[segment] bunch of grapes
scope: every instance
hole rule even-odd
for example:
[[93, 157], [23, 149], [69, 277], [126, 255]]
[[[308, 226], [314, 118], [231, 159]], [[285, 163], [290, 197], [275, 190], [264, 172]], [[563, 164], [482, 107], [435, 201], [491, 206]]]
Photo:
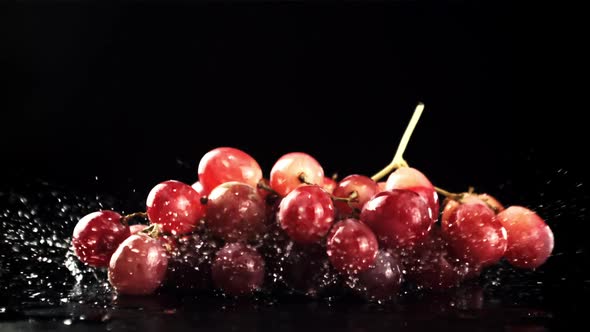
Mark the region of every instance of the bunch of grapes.
[[[161, 287], [188, 288], [202, 290], [216, 289], [228, 295], [247, 295], [263, 289], [271, 290], [279, 286], [315, 297], [328, 287], [346, 287], [372, 300], [394, 299], [405, 281], [423, 288], [438, 289], [453, 287], [466, 280], [478, 277], [482, 270], [504, 259], [517, 268], [536, 269], [547, 260], [554, 247], [553, 233], [542, 218], [526, 207], [514, 206], [506, 208], [492, 196], [473, 192], [451, 193], [435, 187], [422, 172], [409, 166], [401, 156], [423, 107], [419, 105], [391, 164], [373, 177], [357, 174], [348, 175], [339, 181], [325, 176], [322, 166], [309, 154], [298, 152], [288, 153], [277, 160], [266, 179], [257, 161], [244, 151], [228, 147], [217, 148], [205, 154], [198, 164], [198, 181], [191, 185], [171, 180], [157, 184], [147, 195], [146, 212], [123, 216], [113, 211], [98, 211], [81, 218], [74, 230], [72, 244], [78, 258], [89, 266], [108, 268], [108, 280], [119, 294], [151, 294]], [[128, 225], [128, 221], [137, 216], [145, 218], [150, 225]], [[446, 196], [440, 213], [439, 193]], [[377, 182], [388, 174], [387, 181]]]

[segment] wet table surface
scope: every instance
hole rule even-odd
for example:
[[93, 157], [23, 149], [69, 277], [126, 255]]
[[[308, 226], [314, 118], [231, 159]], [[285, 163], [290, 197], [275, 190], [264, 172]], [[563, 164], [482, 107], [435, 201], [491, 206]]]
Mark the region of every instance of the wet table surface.
[[590, 287], [585, 269], [589, 260], [586, 251], [563, 252], [558, 249], [546, 264], [537, 271], [518, 271], [504, 264], [486, 270], [479, 279], [443, 292], [417, 292], [405, 288], [394, 303], [370, 303], [349, 293], [335, 293], [319, 299], [310, 299], [300, 295], [272, 292], [261, 293], [252, 298], [227, 298], [220, 295], [173, 290], [142, 297], [116, 296], [108, 286], [105, 270], [93, 270], [81, 265], [72, 254], [69, 243], [72, 230], [78, 219], [86, 213], [103, 208], [121, 209], [120, 202], [112, 197], [84, 197], [63, 192], [43, 184], [25, 191], [0, 193], [0, 222], [2, 238], [0, 242], [0, 331], [163, 331], [290, 331], [315, 330], [364, 331], [540, 331], [559, 330], [584, 318]]

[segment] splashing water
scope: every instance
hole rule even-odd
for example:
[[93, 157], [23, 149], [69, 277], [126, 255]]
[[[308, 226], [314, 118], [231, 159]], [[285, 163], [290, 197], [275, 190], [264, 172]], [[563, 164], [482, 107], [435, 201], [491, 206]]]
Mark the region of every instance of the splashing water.
[[[13, 318], [26, 317], [34, 311], [37, 316], [60, 317], [64, 326], [86, 321], [106, 323], [139, 315], [138, 311], [153, 310], [164, 316], [181, 316], [188, 310], [212, 310], [203, 308], [206, 304], [222, 311], [233, 310], [243, 307], [243, 300], [229, 299], [221, 297], [208, 297], [202, 302], [203, 295], [172, 295], [164, 293], [140, 299], [117, 298], [108, 284], [105, 269], [90, 268], [79, 262], [73, 253], [70, 242], [73, 229], [79, 219], [90, 212], [103, 209], [117, 210], [117, 199], [108, 196], [90, 197], [68, 193], [43, 183], [24, 194], [16, 192], [0, 193], [0, 312], [0, 322], [9, 313]], [[566, 269], [564, 260], [572, 255], [586, 256], [586, 250], [576, 243], [555, 251], [547, 266], [537, 271], [527, 272], [516, 270], [503, 263], [485, 271], [478, 282], [450, 291], [446, 295], [421, 293], [413, 289], [402, 289], [400, 300], [394, 305], [380, 305], [379, 309], [411, 316], [416, 305], [424, 312], [424, 305], [437, 307], [432, 311], [440, 313], [459, 312], [463, 315], [467, 311], [496, 308], [503, 305], [526, 306], [526, 315], [542, 320], [551, 319], [552, 313], [527, 309], [529, 305], [545, 306], [547, 289], [572, 288], [577, 274], [584, 266]], [[257, 304], [247, 309], [278, 305], [289, 305], [298, 294], [316, 297], [320, 293], [331, 307], [337, 306], [341, 298], [348, 308], [350, 295], [332, 291], [341, 283], [325, 262], [308, 260], [290, 246], [279, 245], [280, 239], [273, 237], [271, 246], [263, 253], [265, 257], [279, 256], [278, 264], [269, 267], [265, 283], [267, 290], [253, 299]], [[560, 249], [560, 226], [555, 222], [574, 215], [580, 220], [590, 220], [583, 196], [576, 195], [576, 200], [555, 199], [548, 187], [544, 186], [543, 201], [533, 201], [539, 213], [545, 216], [552, 227], [556, 227], [556, 243]], [[309, 279], [285, 280], [281, 273], [294, 267], [300, 272], [311, 271]], [[298, 283], [298, 291], [285, 298], [276, 285]], [[513, 191], [514, 185], [502, 186], [501, 191]], [[547, 272], [564, 267], [563, 275]], [[365, 310], [372, 310], [360, 301]], [[521, 197], [520, 201], [527, 201], [528, 197]], [[590, 283], [586, 282], [585, 293]], [[181, 257], [185, 261], [191, 257]], [[577, 188], [584, 187], [578, 183]]]

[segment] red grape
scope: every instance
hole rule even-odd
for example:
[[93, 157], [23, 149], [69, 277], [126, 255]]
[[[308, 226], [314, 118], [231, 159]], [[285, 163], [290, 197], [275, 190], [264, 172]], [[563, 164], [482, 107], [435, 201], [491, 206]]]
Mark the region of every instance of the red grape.
[[277, 220], [282, 228], [289, 236], [293, 240], [300, 243], [312, 243], [317, 242], [327, 234], [334, 220], [334, 208], [332, 200], [329, 194], [319, 186], [311, 185], [305, 185], [295, 189], [282, 199], [277, 214]]
[[109, 266], [108, 275], [109, 281], [116, 291], [121, 294], [144, 295], [153, 293], [161, 284], [165, 276], [168, 262], [168, 258], [165, 250], [159, 241], [143, 234], [136, 234], [129, 237], [121, 243], [111, 258]]
[[392, 300], [397, 294], [401, 286], [403, 279], [399, 259], [395, 256], [384, 250], [380, 250], [377, 255], [374, 263], [372, 267], [366, 270], [361, 272], [356, 276], [351, 278], [349, 284], [354, 290], [368, 299], [374, 301]]
[[201, 159], [198, 166], [198, 176], [206, 194], [222, 183], [234, 181], [241, 182], [249, 185], [255, 187], [262, 178], [262, 171], [256, 160], [246, 153], [238, 149], [227, 147], [220, 147], [207, 152]]
[[368, 177], [362, 175], [358, 175], [349, 175], [339, 182], [333, 193], [334, 196], [343, 198], [347, 198], [355, 192], [357, 197], [353, 200], [349, 202], [336, 200], [334, 204], [339, 214], [343, 216], [351, 216], [355, 210], [360, 212], [365, 203], [370, 200], [373, 196], [379, 192], [379, 189], [377, 183]]
[[494, 212], [488, 206], [476, 203], [459, 205], [449, 219], [448, 227], [445, 233], [447, 236], [452, 253], [457, 257], [470, 263], [485, 266], [491, 265], [497, 263], [503, 256], [506, 250], [507, 244], [507, 236], [506, 231], [502, 225], [496, 218]]
[[147, 214], [151, 223], [159, 225], [164, 233], [179, 234], [183, 234], [195, 230], [199, 221], [205, 215], [205, 207], [200, 201], [201, 195], [195, 191], [192, 187], [179, 181], [169, 180], [156, 185], [150, 192], [147, 199]]
[[354, 219], [348, 219], [337, 222], [332, 228], [328, 237], [327, 244], [327, 254], [334, 268], [339, 271], [348, 274], [355, 274], [361, 271], [366, 270], [374, 263], [378, 248], [377, 239], [370, 228]]
[[420, 195], [428, 204], [430, 216], [433, 222], [437, 220], [439, 211], [438, 195], [436, 192], [434, 187], [424, 174], [416, 169], [408, 167], [401, 167], [395, 171], [388, 177], [386, 185], [386, 190], [402, 189], [414, 191]]
[[322, 167], [314, 158], [307, 154], [298, 152], [294, 152], [284, 155], [278, 159], [271, 170], [270, 177], [270, 185], [280, 196], [285, 196], [298, 187], [305, 184], [301, 180], [302, 176], [308, 184], [314, 184], [319, 186], [323, 186], [324, 172]]
[[403, 248], [411, 247], [427, 235], [432, 225], [432, 220], [429, 213], [429, 209], [425, 200], [415, 192], [407, 190], [394, 190], [380, 193], [366, 203], [362, 211], [360, 220], [371, 228], [383, 246], [387, 248], [394, 248], [398, 247]]
[[441, 217], [441, 225], [443, 230], [446, 231], [448, 227], [449, 221], [451, 217], [454, 213], [457, 208], [462, 204], [480, 204], [486, 206], [486, 203], [476, 195], [468, 194], [459, 200], [451, 199], [447, 198], [444, 203], [444, 206]]
[[263, 234], [265, 230], [266, 208], [266, 204], [257, 191], [257, 189], [246, 184], [237, 182], [227, 182], [217, 187], [211, 191], [208, 197], [206, 223], [207, 228], [216, 236], [223, 239], [228, 242], [252, 240]]
[[379, 191], [380, 192], [388, 190], [386, 188], [386, 182], [384, 181], [379, 181], [381, 182], [377, 182], [378, 187]]
[[462, 198], [458, 199], [451, 199], [447, 198], [444, 203], [444, 206], [441, 218], [441, 224], [444, 231], [447, 228], [450, 216], [454, 213], [455, 209], [461, 204], [481, 204], [490, 207], [496, 214], [504, 210], [503, 206], [498, 200], [491, 196], [487, 194], [472, 194], [466, 193]]
[[479, 266], [460, 261], [452, 257], [449, 252], [448, 244], [442, 236], [439, 227], [434, 227], [428, 237], [425, 239], [404, 257], [404, 265], [409, 279], [415, 282], [418, 286], [435, 290], [453, 287], [458, 285], [463, 281], [474, 275], [478, 275], [482, 269]]
[[497, 218], [506, 229], [508, 236], [508, 247], [505, 254], [506, 259], [514, 266], [529, 269], [534, 269], [542, 265], [550, 256], [554, 246], [554, 238], [553, 233], [549, 226], [534, 212], [526, 208], [519, 206], [512, 206], [498, 214]]
[[255, 249], [242, 243], [231, 243], [226, 245], [217, 252], [216, 256], [211, 268], [213, 280], [216, 286], [222, 290], [225, 294], [234, 295], [241, 295], [253, 292], [261, 287], [264, 279], [265, 265], [264, 260]]
[[94, 212], [87, 215], [80, 220], [74, 228], [72, 242], [73, 248], [78, 258], [83, 262], [89, 265], [97, 267], [106, 267], [113, 253], [121, 243], [130, 235], [130, 231], [128, 227], [120, 223], [121, 215], [113, 211], [105, 210]]

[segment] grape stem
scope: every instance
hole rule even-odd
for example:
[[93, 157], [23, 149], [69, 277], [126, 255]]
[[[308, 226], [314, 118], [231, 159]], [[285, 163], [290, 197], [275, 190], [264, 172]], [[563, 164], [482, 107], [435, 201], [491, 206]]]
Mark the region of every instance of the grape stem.
[[377, 173], [370, 178], [373, 180], [378, 181], [390, 173], [394, 170], [401, 167], [408, 167], [408, 163], [404, 160], [403, 155], [411, 136], [420, 117], [424, 109], [424, 104], [420, 102], [416, 107], [410, 121], [407, 126], [393, 158], [390, 164]]
[[348, 197], [340, 197], [332, 195], [332, 199], [335, 201], [341, 201], [349, 203], [356, 202], [358, 202], [359, 193], [355, 190], [353, 191], [352, 191]]
[[156, 239], [161, 235], [161, 231], [159, 226], [157, 225], [159, 224], [152, 224], [139, 232], [147, 234], [150, 237]]
[[280, 197], [280, 195], [273, 189], [270, 186], [266, 185], [262, 180], [257, 183], [257, 187], [267, 191], [276, 196]]
[[434, 186], [436, 192], [444, 196], [454, 200], [460, 200], [463, 198], [464, 194], [462, 193], [453, 193], [443, 189], [435, 186], [435, 188]]
[[304, 172], [302, 172], [298, 174], [298, 179], [301, 183], [309, 185], [313, 185], [314, 184], [308, 181], [307, 177]]
[[129, 222], [131, 219], [140, 217], [146, 219], [147, 217], [147, 213], [145, 212], [137, 212], [129, 214], [128, 214], [121, 217], [120, 222], [122, 224], [126, 226], [127, 226]]

